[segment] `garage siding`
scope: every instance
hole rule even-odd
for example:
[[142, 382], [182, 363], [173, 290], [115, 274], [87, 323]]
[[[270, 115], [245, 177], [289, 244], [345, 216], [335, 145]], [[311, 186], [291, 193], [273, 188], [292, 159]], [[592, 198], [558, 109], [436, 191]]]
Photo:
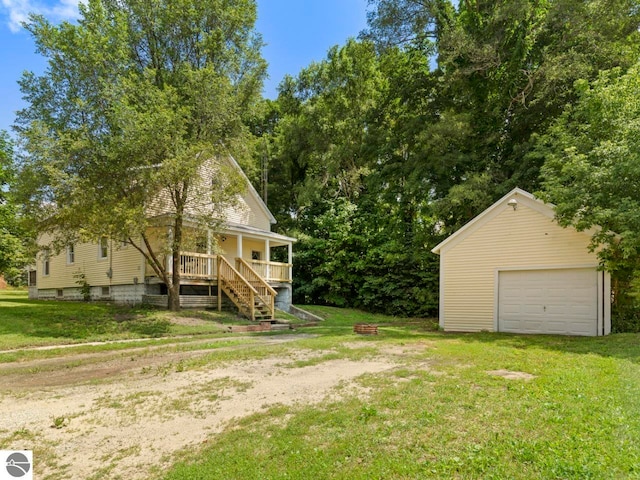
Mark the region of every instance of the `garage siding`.
[[444, 246], [441, 251], [441, 274], [443, 302], [445, 329], [449, 331], [469, 331], [494, 330], [494, 312], [496, 297], [497, 271], [501, 269], [548, 267], [581, 267], [598, 265], [597, 255], [588, 251], [589, 235], [558, 226], [551, 218], [521, 202], [516, 211], [506, 204], [491, 212], [492, 217], [458, 241]]

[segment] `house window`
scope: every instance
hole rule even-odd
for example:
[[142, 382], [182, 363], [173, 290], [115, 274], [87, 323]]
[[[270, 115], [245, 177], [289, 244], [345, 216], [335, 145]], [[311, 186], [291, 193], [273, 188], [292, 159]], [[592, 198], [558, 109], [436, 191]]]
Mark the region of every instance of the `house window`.
[[107, 237], [101, 237], [99, 243], [99, 250], [98, 255], [99, 259], [104, 259], [108, 258], [108, 241]]
[[57, 296], [58, 298], [62, 298], [63, 296], [63, 289], [57, 289]]
[[262, 252], [258, 251], [252, 250], [251, 255], [251, 259], [255, 261], [259, 261], [261, 260]]
[[110, 296], [110, 287], [106, 286], [108, 287], [101, 287], [101, 295], [104, 297], [106, 297]]
[[37, 282], [37, 273], [35, 270], [31, 270], [30, 272], [29, 270], [29, 286], [36, 286]]
[[67, 264], [74, 264], [75, 262], [75, 248], [73, 244], [67, 247]]
[[50, 253], [49, 249], [45, 249], [43, 255], [43, 276], [49, 276], [50, 274]]

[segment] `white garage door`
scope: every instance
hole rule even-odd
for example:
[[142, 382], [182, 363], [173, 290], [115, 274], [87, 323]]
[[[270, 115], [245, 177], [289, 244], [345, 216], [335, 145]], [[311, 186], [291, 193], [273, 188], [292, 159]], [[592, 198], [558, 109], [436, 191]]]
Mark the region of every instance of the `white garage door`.
[[534, 333], [584, 335], [597, 335], [598, 313], [597, 277], [598, 273], [595, 269], [552, 269], [550, 270], [510, 271], [499, 272], [498, 311], [498, 331], [518, 333]]

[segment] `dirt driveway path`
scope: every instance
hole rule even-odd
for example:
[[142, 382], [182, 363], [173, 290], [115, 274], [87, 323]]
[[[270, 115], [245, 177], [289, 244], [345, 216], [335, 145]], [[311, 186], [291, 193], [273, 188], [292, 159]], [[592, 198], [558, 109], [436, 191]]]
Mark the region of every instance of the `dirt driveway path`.
[[[185, 448], [199, 445], [237, 419], [266, 409], [276, 404], [317, 403], [354, 391], [343, 387], [362, 374], [382, 372], [394, 368], [393, 359], [375, 359], [360, 361], [332, 360], [300, 367], [296, 362], [323, 355], [328, 352], [292, 350], [262, 359], [210, 363], [205, 356], [213, 351], [204, 348], [185, 351], [164, 348], [157, 351], [102, 352], [25, 363], [0, 365], [0, 449], [34, 449], [35, 479], [114, 479], [118, 478], [151, 479], [174, 462], [173, 454]], [[284, 343], [297, 339], [299, 334], [248, 340], [247, 345], [236, 345], [223, 348], [232, 349], [249, 348], [255, 344]]]

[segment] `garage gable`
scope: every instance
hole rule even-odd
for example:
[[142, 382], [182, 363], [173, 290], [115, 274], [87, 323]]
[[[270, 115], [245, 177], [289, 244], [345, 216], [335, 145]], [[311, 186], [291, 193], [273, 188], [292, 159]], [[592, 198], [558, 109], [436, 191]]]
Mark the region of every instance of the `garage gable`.
[[[608, 333], [608, 294], [609, 280], [607, 274], [598, 270], [599, 261], [596, 253], [589, 251], [591, 232], [579, 232], [572, 228], [561, 228], [554, 220], [553, 206], [541, 202], [524, 190], [514, 189], [431, 251], [440, 255], [440, 324], [447, 331], [507, 331], [527, 333], [557, 333], [590, 335]], [[582, 299], [586, 296], [590, 299], [596, 298], [597, 304], [586, 307]], [[561, 286], [564, 293], [557, 293]]]

